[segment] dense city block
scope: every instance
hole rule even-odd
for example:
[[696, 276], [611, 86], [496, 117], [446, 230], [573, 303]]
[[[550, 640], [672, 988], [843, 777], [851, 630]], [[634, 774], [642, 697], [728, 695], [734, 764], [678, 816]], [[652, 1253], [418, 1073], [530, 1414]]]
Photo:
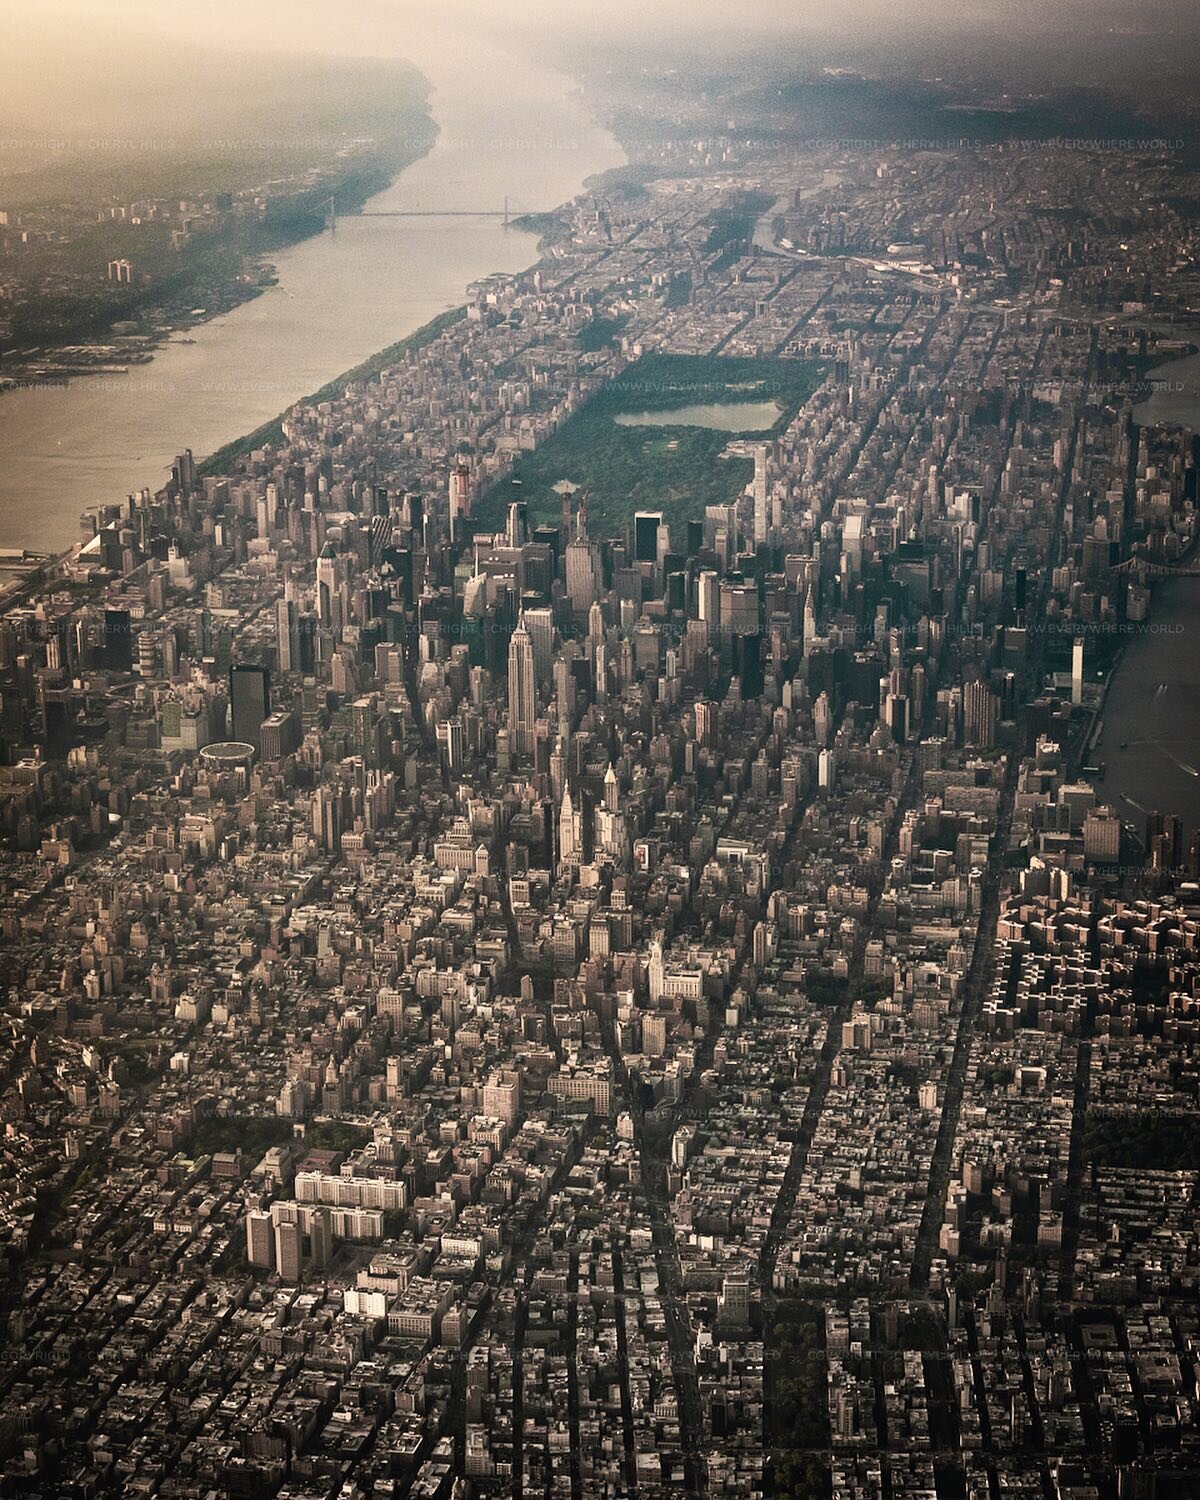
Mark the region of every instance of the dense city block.
[[289, 411], [269, 440], [212, 465], [181, 453], [168, 484], [87, 516], [82, 544], [12, 590], [0, 626], [0, 962], [4, 988], [0, 1493], [347, 1500], [410, 1496], [832, 1495], [855, 1500], [1182, 1500], [1199, 1486], [1200, 822], [1194, 809], [1140, 808], [1107, 790], [1096, 746], [1125, 643], [1155, 624], [1161, 580], [1194, 589], [1198, 449], [1191, 428], [1135, 421], [1150, 371], [1191, 346], [1184, 328], [1200, 290], [1196, 179], [1164, 151], [980, 143], [965, 151], [833, 144], [801, 151], [766, 139], [751, 146], [682, 139], [637, 189], [588, 192], [561, 210], [534, 269], [473, 285], [465, 312], [370, 375]]

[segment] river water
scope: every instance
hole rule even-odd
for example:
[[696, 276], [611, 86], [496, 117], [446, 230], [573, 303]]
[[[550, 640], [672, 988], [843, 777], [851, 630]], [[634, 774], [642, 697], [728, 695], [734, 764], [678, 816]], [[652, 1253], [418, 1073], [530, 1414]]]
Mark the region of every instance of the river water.
[[1170, 424], [1190, 427], [1200, 431], [1200, 354], [1183, 357], [1153, 369], [1146, 378], [1155, 385], [1150, 396], [1133, 409], [1134, 420], [1143, 426]]
[[150, 362], [122, 375], [82, 377], [66, 385], [26, 388], [0, 395], [0, 546], [59, 551], [79, 538], [79, 516], [86, 506], [120, 500], [132, 490], [164, 483], [174, 454], [190, 447], [199, 458], [271, 419], [295, 401], [463, 300], [467, 284], [495, 272], [520, 270], [536, 260], [536, 237], [475, 213], [502, 210], [506, 196], [512, 213], [552, 209], [582, 191], [585, 179], [626, 160], [614, 138], [593, 123], [571, 80], [519, 56], [457, 39], [436, 53], [413, 58], [431, 84], [431, 110], [441, 132], [432, 150], [365, 206], [373, 210], [471, 211], [471, 218], [340, 218], [335, 233], [316, 237], [274, 255], [280, 283], [257, 298], [188, 332], [165, 345]]
[[777, 198], [769, 210], [757, 220], [752, 237], [754, 245], [761, 251], [774, 254], [801, 255], [806, 252], [788, 249], [776, 243], [774, 226], [777, 218], [786, 215], [800, 202], [808, 200], [840, 184], [844, 179], [844, 174], [831, 169], [824, 169], [821, 182], [812, 184], [803, 189], [791, 191]]
[[[1111, 683], [1104, 708], [1102, 740], [1095, 755], [1106, 764], [1106, 778], [1098, 784], [1098, 793], [1144, 836], [1146, 811], [1179, 814], [1190, 831], [1200, 826], [1200, 578], [1182, 577], [1154, 582], [1150, 621], [1131, 637]], [[1141, 425], [1168, 424], [1200, 429], [1200, 355], [1192, 355], [1153, 369], [1148, 378], [1157, 384], [1149, 398], [1134, 409], [1134, 417]]]

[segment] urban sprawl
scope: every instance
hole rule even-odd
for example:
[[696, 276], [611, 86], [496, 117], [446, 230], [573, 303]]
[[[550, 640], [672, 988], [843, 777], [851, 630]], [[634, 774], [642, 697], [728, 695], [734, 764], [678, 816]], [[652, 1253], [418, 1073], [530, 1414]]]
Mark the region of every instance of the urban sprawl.
[[[7, 1336], [0, 1365], [0, 1493], [363, 1500], [373, 1497], [829, 1494], [861, 1500], [1167, 1500], [1199, 1492], [1200, 831], [1168, 807], [1141, 819], [1109, 795], [1095, 757], [1107, 683], [1131, 628], [1152, 626], [1156, 578], [1190, 566], [1199, 453], [1191, 430], [1134, 423], [1148, 372], [1182, 351], [1200, 286], [1195, 186], [1166, 152], [1066, 146], [730, 152], [703, 141], [643, 191], [585, 195], [564, 209], [536, 268], [473, 286], [466, 312], [376, 376], [286, 414], [280, 439], [211, 468], [182, 453], [166, 486], [90, 516], [85, 542], [12, 592], [0, 625], [0, 896], [4, 1005], [0, 1210]], [[587, 466], [546, 469], [620, 378], [630, 393], [620, 438], [644, 469], [624, 516]], [[700, 506], [673, 476], [698, 428], [669, 422], [672, 381], [728, 424]]]

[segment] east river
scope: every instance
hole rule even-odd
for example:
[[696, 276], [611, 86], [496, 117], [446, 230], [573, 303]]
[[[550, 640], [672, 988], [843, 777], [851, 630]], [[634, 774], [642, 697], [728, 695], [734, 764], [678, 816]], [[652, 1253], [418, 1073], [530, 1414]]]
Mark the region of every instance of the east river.
[[[1098, 793], [1144, 836], [1146, 811], [1172, 812], [1182, 817], [1189, 831], [1200, 826], [1200, 576], [1155, 581], [1149, 623], [1134, 628], [1111, 683], [1103, 711], [1104, 726], [1100, 746], [1093, 756], [1106, 764], [1106, 778], [1098, 784]], [[1193, 355], [1152, 370], [1149, 378], [1158, 384], [1149, 399], [1134, 409], [1140, 424], [1171, 423], [1200, 430], [1200, 356]]]
[[471, 217], [352, 217], [340, 219], [335, 231], [311, 239], [273, 255], [279, 284], [253, 300], [192, 330], [164, 345], [149, 364], [131, 367], [128, 374], [85, 376], [58, 386], [29, 387], [0, 395], [0, 546], [59, 552], [79, 538], [79, 516], [87, 506], [120, 500], [131, 491], [163, 484], [174, 454], [188, 447], [200, 458], [269, 420], [295, 401], [464, 300], [467, 285], [492, 273], [521, 270], [536, 260], [536, 238], [495, 218], [507, 199], [513, 213], [550, 210], [581, 192], [588, 177], [625, 162], [613, 137], [593, 123], [571, 80], [519, 56], [454, 39], [436, 56], [414, 57], [432, 87], [430, 109], [441, 130], [433, 149], [366, 205], [367, 210], [468, 211]]

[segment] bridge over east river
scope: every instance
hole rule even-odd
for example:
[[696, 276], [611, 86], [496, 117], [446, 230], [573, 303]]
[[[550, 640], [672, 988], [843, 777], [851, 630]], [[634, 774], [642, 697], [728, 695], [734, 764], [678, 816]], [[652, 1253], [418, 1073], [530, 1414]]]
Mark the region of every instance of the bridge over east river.
[[1110, 573], [1115, 574], [1137, 573], [1143, 582], [1148, 578], [1200, 577], [1200, 563], [1176, 563], [1155, 561], [1140, 555], [1134, 555], [1121, 563], [1113, 565], [1110, 569]]

